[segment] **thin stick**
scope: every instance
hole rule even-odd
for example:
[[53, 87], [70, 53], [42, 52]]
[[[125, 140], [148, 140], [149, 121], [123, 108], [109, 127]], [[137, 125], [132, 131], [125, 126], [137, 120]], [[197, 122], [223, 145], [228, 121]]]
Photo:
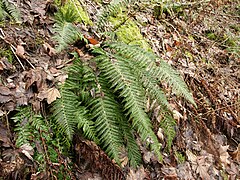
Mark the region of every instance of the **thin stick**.
[[16, 54], [14, 50], [14, 46], [12, 45], [10, 45], [11, 50], [15, 56], [17, 60], [25, 72], [25, 70], [26, 70], [21, 61]]
[[[16, 49], [11, 43], [6, 40], [5, 40], [4, 36], [5, 38], [4, 30], [3, 32], [2, 28], [0, 28], [0, 31], [2, 35], [0, 35], [0, 38], [6, 42], [6, 43], [10, 45], [11, 50], [19, 63], [23, 69], [24, 71], [25, 69], [25, 68], [22, 63], [21, 61], [15, 52], [16, 50]], [[35, 69], [35, 68], [31, 62], [27, 59], [25, 57], [25, 59], [30, 66], [34, 69]]]

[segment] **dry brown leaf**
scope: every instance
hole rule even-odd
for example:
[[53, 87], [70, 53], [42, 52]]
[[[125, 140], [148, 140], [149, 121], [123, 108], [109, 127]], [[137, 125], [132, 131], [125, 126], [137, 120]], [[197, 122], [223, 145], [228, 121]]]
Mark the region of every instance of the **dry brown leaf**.
[[149, 151], [145, 153], [144, 153], [143, 157], [143, 161], [146, 163], [150, 163], [151, 159], [154, 157], [154, 153], [153, 152], [149, 152]]
[[45, 42], [43, 45], [44, 50], [48, 53], [49, 56], [52, 56], [56, 54], [56, 50], [55, 49], [50, 46], [52, 45], [49, 45], [49, 44]]
[[0, 94], [6, 96], [13, 94], [12, 93], [9, 88], [8, 88], [4, 86], [1, 86], [0, 84]]
[[47, 76], [45, 71], [42, 68], [38, 67], [36, 69], [32, 69], [26, 73], [25, 80], [26, 78], [26, 85], [25, 89], [29, 89], [31, 85], [32, 86], [35, 82], [36, 84], [38, 92], [39, 91], [40, 91], [45, 88], [46, 88], [47, 84], [46, 86], [46, 76]]
[[28, 144], [23, 144], [20, 148], [22, 153], [29, 159], [32, 160], [34, 159], [32, 157], [34, 153], [34, 150], [32, 146]]
[[173, 117], [176, 121], [177, 119], [177, 122], [180, 122], [180, 118], [181, 120], [183, 118], [182, 114], [178, 111], [174, 109], [173, 112]]
[[51, 67], [49, 70], [49, 71], [52, 75], [56, 77], [57, 76], [61, 75], [62, 72], [61, 71], [56, 69], [57, 68]]
[[16, 55], [21, 58], [25, 59], [25, 54], [24, 56], [25, 51], [23, 46], [19, 45], [18, 45], [16, 49]]
[[221, 162], [225, 165], [228, 164], [230, 164], [230, 161], [228, 159], [230, 156], [228, 152], [227, 151], [227, 150], [229, 146], [230, 145], [224, 146], [220, 145], [219, 151], [220, 157]]
[[11, 101], [10, 101], [4, 104], [4, 110], [9, 111], [13, 111], [14, 110], [16, 106], [15, 102]]
[[239, 173], [239, 168], [236, 164], [232, 163], [231, 162], [230, 167], [229, 165], [226, 169], [227, 172], [230, 176], [231, 177], [228, 179], [233, 180], [238, 179], [235, 177], [238, 177], [240, 172]]
[[62, 75], [61, 75], [57, 77], [56, 76], [56, 80], [60, 82], [60, 83], [64, 83], [65, 81], [68, 77], [68, 75], [64, 74]]
[[0, 109], [0, 117], [6, 114], [5, 113], [5, 112]]
[[132, 169], [131, 168], [127, 176], [127, 180], [142, 180], [146, 179], [144, 178], [149, 179], [148, 176], [148, 175], [145, 171], [143, 167], [142, 165], [141, 167], [136, 170], [138, 171], [136, 171]]
[[59, 93], [58, 89], [54, 88], [50, 88], [47, 92], [47, 103], [50, 104], [58, 98], [61, 98], [60, 91]]
[[10, 96], [2, 96], [0, 93], [0, 103], [5, 103], [10, 101], [14, 99]]
[[189, 162], [184, 162], [186, 163], [180, 164], [178, 165], [176, 171], [177, 171], [177, 175], [179, 179], [185, 180], [189, 180], [194, 179], [192, 175], [192, 173], [193, 173], [191, 169], [190, 164]]
[[0, 139], [1, 145], [2, 147], [0, 148], [5, 147], [10, 147], [12, 144], [10, 137], [11, 137], [9, 131], [8, 133], [8, 129], [7, 126], [0, 121]]
[[2, 61], [0, 61], [0, 71], [3, 71], [4, 70], [4, 66]]
[[232, 154], [233, 160], [238, 161], [236, 162], [240, 163], [240, 144], [239, 142], [238, 147]]
[[205, 180], [209, 180], [211, 179], [208, 173], [208, 170], [210, 165], [205, 161], [205, 157], [201, 156], [197, 158], [197, 166], [198, 164], [196, 171], [198, 174], [199, 172], [200, 177]]
[[9, 62], [7, 58], [6, 57], [2, 57], [4, 58], [1, 58], [0, 63], [0, 71], [5, 70], [9, 70], [13, 68], [12, 64], [10, 63]]
[[163, 129], [159, 127], [157, 134], [157, 136], [160, 140], [164, 140], [164, 134]]
[[165, 175], [165, 178], [169, 178], [170, 177], [174, 179], [177, 179], [177, 175], [176, 168], [174, 167], [163, 167], [165, 168], [161, 168], [162, 173]]
[[41, 101], [46, 98], [47, 98], [48, 94], [48, 90], [47, 89], [43, 89], [45, 90], [40, 91], [37, 96], [37, 98], [41, 99], [39, 100]]
[[189, 161], [194, 162], [196, 162], [197, 158], [198, 157], [191, 152], [192, 151], [187, 150], [186, 153], [187, 156]]

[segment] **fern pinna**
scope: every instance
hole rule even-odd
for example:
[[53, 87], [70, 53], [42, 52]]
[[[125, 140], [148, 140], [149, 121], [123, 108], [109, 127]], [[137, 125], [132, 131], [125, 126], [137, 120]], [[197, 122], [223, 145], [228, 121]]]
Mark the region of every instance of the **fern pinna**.
[[[167, 108], [169, 106], [165, 95], [158, 85], [163, 81], [167, 82], [173, 87], [173, 91], [187, 99], [190, 102], [195, 103], [184, 82], [172, 67], [161, 60], [160, 64], [157, 56], [138, 47], [115, 42], [107, 43], [101, 48], [96, 48], [91, 52], [95, 57], [87, 61], [82, 61], [76, 56], [75, 63], [68, 69], [68, 78], [61, 88], [61, 94], [62, 98], [56, 101], [53, 107], [53, 116], [55, 120], [60, 126], [63, 131], [70, 141], [77, 127], [81, 130], [83, 135], [89, 139], [93, 140], [103, 148], [108, 154], [112, 158], [117, 162], [120, 163], [119, 153], [121, 148], [125, 147], [129, 156], [130, 164], [134, 166], [138, 165], [141, 161], [141, 156], [138, 145], [136, 143], [134, 135], [136, 133], [140, 136], [143, 142], [147, 142], [161, 161], [162, 157], [160, 151], [161, 146], [152, 128], [152, 124], [150, 118], [146, 112], [146, 97], [150, 96], [152, 100], [156, 99], [162, 106]], [[166, 123], [171, 118], [166, 118], [162, 124]], [[171, 136], [169, 144], [173, 137]]]

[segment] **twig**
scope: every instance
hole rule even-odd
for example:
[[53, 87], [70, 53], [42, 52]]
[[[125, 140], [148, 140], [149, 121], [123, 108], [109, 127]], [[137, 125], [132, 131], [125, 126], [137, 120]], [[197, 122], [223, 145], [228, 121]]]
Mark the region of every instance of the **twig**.
[[[0, 32], [1, 32], [0, 38], [6, 42], [6, 43], [10, 45], [10, 48], [14, 55], [24, 71], [26, 70], [21, 61], [15, 52], [16, 52], [16, 48], [9, 42], [5, 39], [5, 35], [3, 30], [1, 29], [3, 28], [0, 28]], [[25, 59], [30, 66], [34, 69], [35, 69], [35, 68], [31, 62], [27, 59], [25, 57]]]
[[16, 54], [14, 50], [14, 46], [12, 45], [10, 45], [11, 50], [19, 63], [25, 72], [25, 70], [26, 70], [21, 61]]
[[0, 28], [0, 32], [1, 32], [0, 38], [6, 42], [6, 43], [10, 45], [10, 48], [13, 53], [21, 66], [23, 69], [24, 71], [25, 69], [22, 63], [16, 54], [15, 51], [16, 48], [9, 42], [5, 39], [5, 35], [3, 30], [1, 29], [3, 28]]
[[35, 68], [31, 62], [27, 59], [25, 57], [25, 59], [30, 66], [34, 69], [35, 69]]

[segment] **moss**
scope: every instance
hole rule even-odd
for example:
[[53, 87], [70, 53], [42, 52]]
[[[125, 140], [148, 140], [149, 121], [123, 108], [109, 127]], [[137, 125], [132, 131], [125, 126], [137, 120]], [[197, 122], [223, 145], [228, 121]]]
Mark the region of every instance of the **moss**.
[[216, 34], [212, 32], [208, 32], [207, 34], [206, 32], [206, 37], [211, 40], [217, 40], [217, 35]]
[[234, 24], [230, 25], [230, 28], [233, 29], [238, 32], [240, 31], [240, 26], [236, 24]]
[[5, 57], [8, 59], [9, 63], [13, 64], [12, 63], [14, 59], [14, 56], [11, 50], [9, 49], [4, 48], [0, 48], [0, 58]]
[[185, 55], [192, 63], [193, 61], [193, 56], [191, 52], [187, 51], [185, 51]]
[[181, 164], [185, 162], [186, 160], [184, 155], [176, 151], [175, 154], [176, 157], [179, 164]]
[[35, 43], [37, 47], [38, 46], [44, 44], [45, 40], [44, 42], [44, 38], [39, 35], [37, 35], [35, 39]]
[[147, 41], [145, 40], [140, 31], [140, 30], [135, 22], [127, 17], [128, 16], [121, 12], [115, 17], [110, 17], [109, 20], [112, 24], [114, 28], [112, 29], [116, 29], [115, 31], [118, 40], [128, 44], [134, 45], [138, 45], [143, 48], [147, 50], [151, 51], [151, 48]]
[[226, 34], [222, 35], [217, 35], [216, 33], [212, 32], [207, 32], [206, 35], [207, 38], [211, 40], [215, 41], [219, 43], [223, 43], [221, 44], [225, 47], [236, 47], [237, 45], [236, 40], [232, 38]]

